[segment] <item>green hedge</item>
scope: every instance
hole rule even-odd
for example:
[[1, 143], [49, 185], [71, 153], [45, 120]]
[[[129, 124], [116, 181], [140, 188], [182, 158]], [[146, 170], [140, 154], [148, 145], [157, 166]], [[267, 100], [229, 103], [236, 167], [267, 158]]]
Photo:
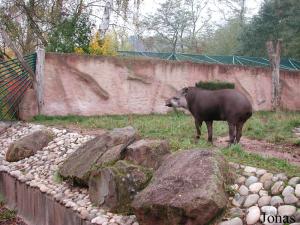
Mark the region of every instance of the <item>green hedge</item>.
[[194, 85], [196, 86], [196, 87], [209, 90], [213, 90], [226, 89], [233, 89], [235, 88], [235, 84], [233, 83], [226, 82], [220, 81], [211, 81], [203, 82], [205, 81], [200, 81]]

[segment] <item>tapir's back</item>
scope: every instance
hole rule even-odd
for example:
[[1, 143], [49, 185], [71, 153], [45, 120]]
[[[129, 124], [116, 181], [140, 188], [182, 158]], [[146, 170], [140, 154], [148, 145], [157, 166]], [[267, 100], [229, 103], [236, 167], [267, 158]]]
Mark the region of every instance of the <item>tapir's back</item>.
[[212, 90], [205, 90], [194, 87], [190, 87], [187, 96], [188, 107], [193, 115], [199, 117], [203, 120], [228, 120], [226, 121], [247, 120], [252, 114], [252, 107], [250, 102], [245, 95], [237, 91], [232, 89]]

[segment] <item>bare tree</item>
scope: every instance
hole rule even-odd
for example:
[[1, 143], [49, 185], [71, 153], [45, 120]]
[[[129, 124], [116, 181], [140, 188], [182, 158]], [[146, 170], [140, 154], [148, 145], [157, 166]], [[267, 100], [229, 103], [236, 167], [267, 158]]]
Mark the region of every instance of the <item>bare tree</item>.
[[157, 36], [163, 40], [170, 46], [170, 49], [174, 54], [177, 50], [179, 44], [181, 51], [183, 51], [184, 44], [183, 41], [187, 33], [188, 29], [191, 25], [191, 15], [184, 5], [181, 0], [169, 0], [159, 5], [158, 11], [153, 14], [148, 16], [144, 21], [144, 25], [150, 30]]
[[[104, 6], [103, 7], [103, 11], [101, 19], [101, 23], [99, 27], [99, 32], [101, 37], [103, 37], [111, 25], [115, 26], [119, 26], [122, 27], [122, 25], [114, 23], [113, 25], [111, 21], [113, 17], [118, 17], [122, 19], [124, 21], [128, 21], [128, 15], [131, 14], [133, 19], [132, 22], [134, 26], [135, 34], [139, 35], [139, 21], [140, 5], [143, 0], [102, 0]], [[131, 10], [130, 7], [130, 3], [133, 7]]]
[[[187, 8], [190, 13], [191, 17], [191, 23], [190, 34], [188, 38], [188, 46], [190, 51], [193, 51], [198, 52], [199, 50], [199, 35], [202, 31], [205, 26], [207, 26], [211, 18], [210, 14], [208, 12], [204, 12], [207, 8], [209, 1], [210, 0], [185, 0], [185, 4], [187, 5]], [[204, 16], [204, 14], [208, 15], [209, 16]]]
[[216, 8], [217, 6], [218, 10], [223, 16], [225, 20], [231, 19], [232, 17], [239, 18], [240, 24], [243, 25], [245, 21], [247, 11], [246, 2], [248, 0], [216, 0], [214, 1]]
[[111, 15], [111, 13], [113, 5], [113, 0], [107, 0], [105, 4], [104, 11], [103, 10], [103, 15], [101, 23], [99, 27], [99, 31], [100, 35], [101, 38], [105, 36], [105, 34], [109, 27]]

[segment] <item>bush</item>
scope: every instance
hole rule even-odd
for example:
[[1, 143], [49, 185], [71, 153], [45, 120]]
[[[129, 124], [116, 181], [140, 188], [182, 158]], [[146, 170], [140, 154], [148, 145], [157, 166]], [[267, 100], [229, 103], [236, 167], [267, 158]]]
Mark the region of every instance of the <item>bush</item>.
[[211, 90], [228, 89], [234, 89], [235, 87], [234, 83], [225, 82], [221, 81], [210, 81], [206, 82], [202, 81], [200, 81], [194, 85], [197, 87], [203, 89]]

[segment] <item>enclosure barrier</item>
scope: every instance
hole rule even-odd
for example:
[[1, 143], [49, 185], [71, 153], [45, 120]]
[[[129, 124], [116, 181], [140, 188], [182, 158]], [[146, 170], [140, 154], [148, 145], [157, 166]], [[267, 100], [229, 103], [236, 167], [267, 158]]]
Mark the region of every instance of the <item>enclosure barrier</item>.
[[23, 219], [26, 224], [33, 225], [93, 225], [89, 221], [81, 219], [79, 213], [77, 213], [73, 210], [65, 206], [57, 201], [51, 196], [45, 193], [42, 193], [38, 187], [32, 187], [25, 182], [20, 181], [11, 175], [5, 172], [0, 172], [0, 195], [4, 196], [6, 205], [9, 209], [17, 209], [17, 215]]
[[[6, 61], [0, 62], [0, 120], [11, 120], [15, 119], [18, 113], [18, 106], [26, 90], [32, 86], [32, 80], [29, 73], [25, 70], [21, 64], [18, 59], [14, 59]], [[35, 71], [36, 63], [36, 53], [35, 53], [24, 56], [24, 59], [34, 72]]]
[[[220, 64], [235, 65], [251, 66], [266, 67], [271, 67], [268, 59], [260, 57], [233, 56], [219, 56], [197, 55], [193, 54], [175, 53], [165, 53], [145, 52], [123, 51], [118, 51], [120, 56], [143, 57], [148, 57], [168, 60], [183, 61], [190, 61], [198, 63]], [[289, 59], [282, 58], [280, 64], [280, 70], [289, 70], [296, 71], [300, 70], [300, 62], [296, 60], [288, 58]]]

